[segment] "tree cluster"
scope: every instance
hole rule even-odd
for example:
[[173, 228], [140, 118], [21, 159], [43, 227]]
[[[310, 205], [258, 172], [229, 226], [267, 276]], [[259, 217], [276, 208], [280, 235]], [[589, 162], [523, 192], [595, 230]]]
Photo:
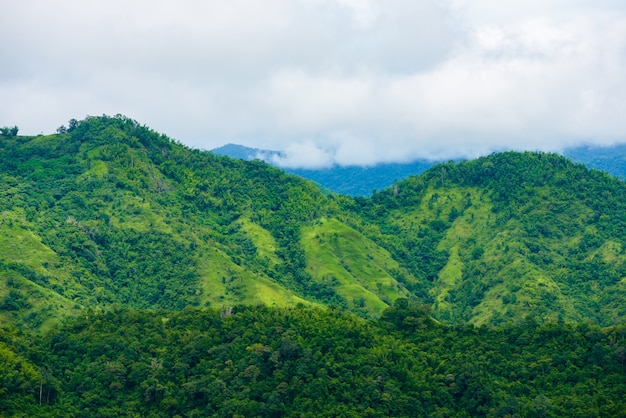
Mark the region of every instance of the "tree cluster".
[[439, 325], [430, 318], [428, 309], [400, 300], [377, 321], [368, 321], [332, 310], [324, 311], [300, 307], [287, 309], [239, 306], [230, 311], [187, 309], [178, 313], [121, 309], [100, 313], [86, 312], [33, 343], [26, 336], [5, 327], [0, 334], [0, 380], [6, 390], [0, 393], [0, 408], [7, 414], [86, 417], [127, 416], [352, 416], [504, 417], [621, 416], [626, 412], [626, 327], [602, 328], [588, 325], [542, 324], [529, 320], [520, 325], [494, 329]]

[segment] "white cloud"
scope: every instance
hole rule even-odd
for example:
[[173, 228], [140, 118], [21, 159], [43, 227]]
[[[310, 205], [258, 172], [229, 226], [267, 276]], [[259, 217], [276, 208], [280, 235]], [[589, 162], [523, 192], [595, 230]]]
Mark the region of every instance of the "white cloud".
[[18, 125], [23, 133], [51, 132], [70, 118], [81, 118], [88, 114], [123, 113], [192, 146], [208, 149], [230, 142], [285, 151], [287, 156], [280, 163], [292, 165], [357, 164], [406, 160], [418, 157], [447, 158], [478, 155], [499, 149], [555, 149], [580, 142], [608, 143], [626, 140], [622, 113], [626, 103], [626, 5], [617, 0], [537, 0], [498, 2], [491, 0], [314, 0], [150, 1], [81, 1], [5, 0], [0, 18], [0, 53], [5, 63], [0, 69], [0, 97], [8, 97], [10, 106], [0, 107], [0, 125]]
[[321, 148], [319, 144], [311, 140], [305, 140], [301, 142], [293, 142], [288, 145], [285, 151], [285, 155], [273, 155], [268, 159], [273, 163], [281, 167], [317, 168], [330, 166], [333, 162], [332, 155], [332, 151]]

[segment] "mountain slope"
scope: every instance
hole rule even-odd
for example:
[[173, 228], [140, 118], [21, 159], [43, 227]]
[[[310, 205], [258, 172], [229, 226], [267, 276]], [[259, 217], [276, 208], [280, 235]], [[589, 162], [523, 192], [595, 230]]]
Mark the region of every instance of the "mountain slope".
[[[136, 308], [162, 308], [179, 310], [187, 306], [231, 306], [238, 303], [279, 305], [332, 303], [347, 308], [352, 297], [333, 284], [311, 277], [300, 238], [302, 228], [322, 217], [332, 219], [339, 208], [312, 184], [261, 162], [243, 162], [187, 148], [122, 116], [108, 117], [88, 117], [67, 133], [48, 136], [3, 138], [0, 142], [0, 209], [5, 235], [0, 239], [3, 276], [0, 303], [21, 307], [14, 299], [24, 301], [22, 309], [15, 310], [14, 315], [36, 327], [44, 321], [25, 314], [26, 305], [45, 316], [44, 311], [57, 309], [67, 312], [74, 308], [120, 304]], [[16, 282], [40, 286], [43, 295], [52, 292], [59, 301], [54, 308], [25, 301], [33, 295], [21, 294]], [[396, 295], [368, 290], [371, 294], [362, 311], [378, 315]], [[351, 279], [350, 287], [362, 288], [363, 284]]]
[[322, 193], [314, 184], [258, 161], [240, 161], [185, 147], [123, 116], [88, 118], [74, 125], [69, 132], [49, 136], [0, 138], [0, 317], [16, 325], [44, 330], [63, 317], [85, 308], [97, 309], [120, 305], [138, 309], [180, 310], [189, 306], [228, 308], [240, 304], [333, 306], [367, 317], [377, 317], [399, 297], [432, 305], [434, 319], [448, 323], [497, 324], [539, 315], [543, 320], [590, 321], [604, 325], [620, 323], [626, 318], [626, 184], [605, 174], [585, 168], [557, 155], [537, 153], [501, 153], [466, 162], [441, 164], [365, 199]]
[[396, 249], [393, 254], [402, 264], [429, 284], [422, 289], [432, 304], [435, 317], [445, 321], [495, 324], [531, 315], [572, 321], [589, 320], [608, 325], [626, 319], [626, 201], [626, 184], [603, 173], [589, 170], [560, 156], [540, 153], [502, 153], [463, 163], [437, 165], [421, 176], [408, 179], [362, 203], [361, 212], [380, 227], [387, 247]]

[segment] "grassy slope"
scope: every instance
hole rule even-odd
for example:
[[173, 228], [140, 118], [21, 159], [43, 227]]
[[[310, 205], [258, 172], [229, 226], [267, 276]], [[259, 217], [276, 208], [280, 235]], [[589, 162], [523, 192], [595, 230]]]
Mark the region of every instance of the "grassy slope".
[[268, 277], [260, 273], [252, 271], [233, 262], [228, 255], [216, 248], [209, 248], [199, 257], [198, 270], [201, 277], [201, 305], [224, 306], [232, 306], [238, 304], [262, 304], [270, 306], [283, 306], [294, 305], [299, 303], [310, 304], [309, 302], [277, 284]]
[[304, 249], [307, 255], [307, 267], [315, 280], [329, 284], [349, 302], [350, 309], [365, 312], [369, 315], [378, 315], [397, 298], [408, 296], [408, 291], [391, 275], [400, 268], [387, 251], [383, 249], [357, 231], [334, 219], [323, 219], [312, 225], [304, 227], [301, 235]]
[[[23, 326], [28, 323], [34, 324], [43, 331], [47, 330], [60, 318], [71, 313], [78, 307], [72, 300], [75, 295], [80, 292], [80, 286], [71, 273], [71, 269], [64, 265], [56, 254], [49, 248], [41, 243], [41, 239], [28, 229], [28, 225], [18, 213], [4, 211], [0, 220], [0, 260], [3, 264], [0, 268], [0, 316], [5, 321]], [[50, 289], [50, 287], [64, 290], [62, 295]]]

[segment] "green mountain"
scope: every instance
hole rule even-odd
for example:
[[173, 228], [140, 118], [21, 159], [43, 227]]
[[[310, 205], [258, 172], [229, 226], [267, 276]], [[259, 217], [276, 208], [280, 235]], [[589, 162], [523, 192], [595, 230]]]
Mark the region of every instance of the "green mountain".
[[0, 318], [26, 328], [46, 330], [61, 318], [87, 308], [125, 306], [129, 308], [179, 310], [189, 306], [227, 308], [240, 304], [332, 306], [368, 317], [377, 317], [399, 297], [432, 305], [434, 319], [448, 323], [497, 324], [537, 315], [545, 320], [590, 321], [608, 326], [625, 320], [625, 183], [555, 155], [535, 153], [502, 153], [467, 162], [442, 164], [365, 199], [322, 193], [314, 184], [258, 161], [242, 161], [188, 148], [125, 117], [90, 117], [55, 135], [31, 137], [5, 135], [0, 140]]
[[258, 161], [247, 162], [188, 148], [125, 117], [102, 116], [76, 121], [56, 135], [25, 137], [10, 129], [0, 135], [0, 417], [211, 416], [376, 417], [399, 416], [460, 417], [474, 416], [499, 417], [625, 416], [626, 410], [626, 183], [557, 155], [537, 153], [501, 153], [466, 162], [439, 164], [367, 198], [322, 193], [315, 184]]
[[[89, 117], [63, 134], [32, 137], [3, 137], [0, 143], [0, 223], [0, 278], [0, 300], [4, 308], [0, 314], [11, 321], [46, 328], [50, 320], [80, 308], [117, 304], [137, 308], [159, 308], [179, 310], [187, 306], [230, 306], [240, 303], [284, 306], [296, 304], [333, 304], [346, 309], [358, 309], [363, 315], [377, 315], [395, 298], [409, 293], [390, 273], [398, 267], [387, 251], [375, 246], [368, 238], [338, 221], [339, 206], [323, 194], [313, 184], [262, 163], [239, 161], [187, 148], [127, 118], [119, 117]], [[375, 268], [347, 263], [339, 248], [319, 246], [320, 235], [355, 247], [346, 255], [361, 254]], [[323, 268], [313, 266], [317, 263], [331, 263]]]
[[366, 200], [360, 200], [359, 212], [381, 229], [380, 243], [390, 250], [396, 260], [415, 275], [421, 285], [417, 292], [432, 304], [435, 318], [451, 322], [467, 321], [476, 324], [496, 324], [531, 315], [573, 321], [591, 320], [602, 325], [624, 321], [626, 311], [626, 254], [624, 246], [626, 239], [626, 184], [602, 172], [594, 171], [556, 155], [536, 153], [501, 153], [466, 162], [436, 165], [421, 176], [408, 179]]

